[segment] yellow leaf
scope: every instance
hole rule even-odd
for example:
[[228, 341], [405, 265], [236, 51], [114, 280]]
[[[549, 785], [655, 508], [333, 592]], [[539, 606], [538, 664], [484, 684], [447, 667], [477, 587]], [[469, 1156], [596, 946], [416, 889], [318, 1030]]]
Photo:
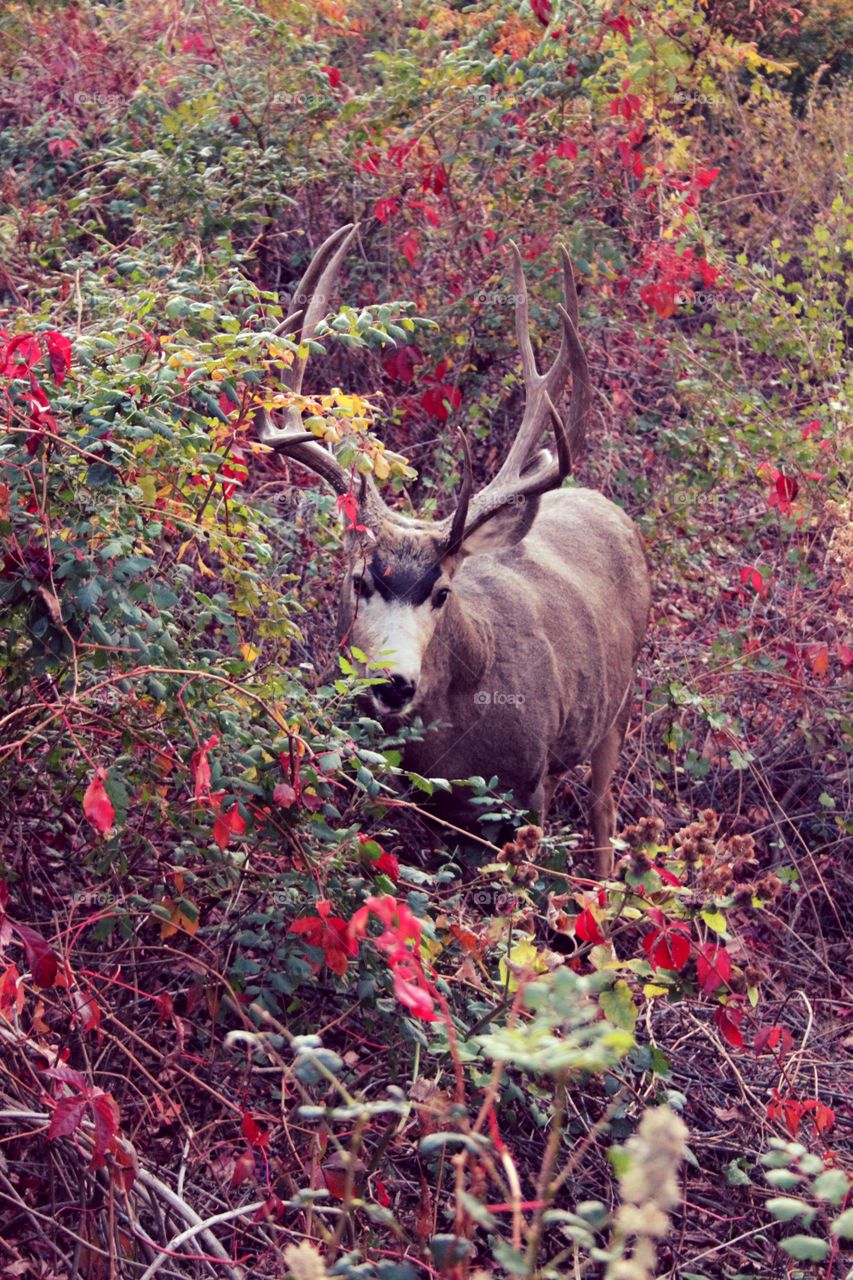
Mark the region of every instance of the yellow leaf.
[[193, 914], [188, 913], [177, 902], [169, 898], [164, 900], [163, 905], [170, 910], [170, 920], [161, 922], [161, 939], [168, 938], [179, 932], [185, 932], [193, 937], [198, 929], [200, 921], [198, 910]]
[[147, 504], [152, 505], [155, 503], [157, 495], [156, 480], [153, 475], [147, 475], [137, 479], [136, 483], [142, 493], [143, 499]]
[[643, 992], [647, 997], [652, 998], [668, 994], [669, 988], [650, 983], [643, 986]]
[[502, 985], [507, 986], [509, 991], [516, 991], [520, 982], [511, 969], [520, 971], [526, 969], [531, 970], [536, 973], [546, 972], [548, 967], [544, 959], [529, 938], [523, 938], [514, 944], [509, 953], [508, 961], [502, 956], [499, 963], [499, 969]]
[[198, 568], [203, 575], [211, 578], [215, 578], [215, 573], [206, 565], [202, 559], [200, 552], [196, 548], [196, 559]]
[[244, 660], [248, 663], [253, 664], [260, 655], [260, 651], [248, 643], [244, 643], [239, 646], [239, 651]]

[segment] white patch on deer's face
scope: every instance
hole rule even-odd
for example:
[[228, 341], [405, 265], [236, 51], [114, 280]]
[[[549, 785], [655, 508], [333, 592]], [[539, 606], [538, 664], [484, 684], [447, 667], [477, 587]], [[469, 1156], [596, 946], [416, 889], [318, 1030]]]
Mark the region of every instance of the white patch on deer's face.
[[[389, 677], [399, 677], [412, 686], [412, 695], [400, 710], [411, 704], [417, 694], [424, 654], [434, 634], [441, 612], [429, 600], [416, 606], [399, 602], [388, 602], [375, 593], [368, 600], [359, 599], [351, 637], [353, 645], [362, 650], [371, 665], [378, 664], [374, 671], [387, 671]], [[382, 699], [382, 686], [376, 686], [372, 691], [373, 700], [378, 709], [387, 710], [389, 704]]]

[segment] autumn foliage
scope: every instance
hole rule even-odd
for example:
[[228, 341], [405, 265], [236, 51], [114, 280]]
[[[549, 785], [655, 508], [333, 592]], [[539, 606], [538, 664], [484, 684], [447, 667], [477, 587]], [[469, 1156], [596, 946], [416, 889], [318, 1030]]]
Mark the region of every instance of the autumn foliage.
[[[575, 1275], [720, 1277], [846, 1276], [853, 1237], [845, 1076], [849, 958], [853, 568], [849, 336], [853, 225], [844, 156], [851, 144], [850, 16], [837, 0], [583, 3], [265, 3], [8, 4], [0, 21], [0, 935], [0, 1272], [19, 1275], [351, 1277], [355, 1280]], [[588, 447], [573, 476], [625, 505], [644, 532], [656, 598], [617, 789], [620, 824], [614, 881], [590, 881], [583, 772], [564, 781], [544, 831], [490, 778], [461, 780], [483, 816], [478, 841], [450, 832], [439, 853], [423, 805], [445, 782], [402, 773], [400, 743], [361, 711], [367, 677], [332, 631], [342, 529], [359, 529], [358, 477], [370, 473], [390, 504], [443, 516], [460, 484], [460, 430], [483, 480], [505, 454], [522, 406], [506, 241], [520, 242], [538, 348], [554, 345], [557, 241], [570, 249], [596, 393]], [[302, 421], [354, 477], [338, 497], [256, 440], [255, 412], [295, 407], [279, 373], [301, 352], [282, 324], [312, 250], [335, 227], [358, 219], [361, 234], [310, 354]], [[653, 1130], [673, 1149], [662, 1173], [642, 1135]], [[534, 625], [519, 635], [519, 658], [537, 643]]]

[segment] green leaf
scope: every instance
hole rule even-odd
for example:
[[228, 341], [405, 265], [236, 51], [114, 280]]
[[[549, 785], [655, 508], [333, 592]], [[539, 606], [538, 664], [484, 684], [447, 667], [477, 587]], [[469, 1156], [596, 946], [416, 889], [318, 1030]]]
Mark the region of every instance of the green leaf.
[[742, 1166], [741, 1162], [743, 1158], [733, 1160], [726, 1166], [725, 1175], [727, 1184], [731, 1186], [746, 1186], [751, 1185], [751, 1180], [748, 1174]]
[[633, 1031], [639, 1013], [633, 1001], [629, 985], [623, 980], [619, 980], [611, 990], [603, 991], [599, 997], [599, 1002], [607, 1018], [617, 1026], [628, 1031]]
[[791, 1197], [775, 1197], [767, 1200], [766, 1207], [776, 1220], [782, 1222], [788, 1222], [798, 1217], [802, 1217], [810, 1222], [814, 1218], [816, 1210], [800, 1199]]
[[825, 1241], [812, 1236], [800, 1235], [795, 1235], [781, 1242], [780, 1248], [798, 1261], [812, 1261], [819, 1262], [825, 1259], [829, 1251], [829, 1244]]
[[765, 1175], [766, 1179], [769, 1184], [774, 1187], [783, 1190], [791, 1189], [804, 1181], [802, 1176], [788, 1169], [775, 1169], [768, 1171]]
[[830, 1228], [830, 1232], [846, 1240], [853, 1239], [853, 1207], [846, 1210], [833, 1221]]
[[708, 926], [712, 931], [718, 934], [725, 934], [727, 929], [725, 916], [721, 912], [708, 910], [700, 912], [700, 917]]
[[429, 1244], [430, 1253], [437, 1268], [444, 1273], [460, 1262], [470, 1253], [473, 1247], [472, 1242], [449, 1234], [437, 1234], [430, 1239]]
[[841, 1204], [848, 1190], [849, 1182], [847, 1174], [843, 1170], [835, 1168], [827, 1170], [819, 1175], [812, 1184], [811, 1193], [815, 1199], [828, 1201], [835, 1205]]

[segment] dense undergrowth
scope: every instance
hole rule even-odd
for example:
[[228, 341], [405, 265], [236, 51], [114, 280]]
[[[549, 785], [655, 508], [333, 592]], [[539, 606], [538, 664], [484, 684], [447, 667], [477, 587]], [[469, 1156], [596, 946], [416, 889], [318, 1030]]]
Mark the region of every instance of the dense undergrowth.
[[[843, 1277], [853, 1265], [849, 1169], [850, 691], [853, 599], [849, 341], [851, 285], [849, 14], [842, 3], [583, 3], [400, 4], [84, 0], [6, 5], [0, 59], [0, 605], [0, 1272], [18, 1276], [412, 1276]], [[460, 480], [457, 427], [470, 438], [480, 480], [493, 473], [511, 438], [521, 406], [506, 241], [520, 241], [543, 348], [556, 332], [556, 244], [572, 253], [595, 392], [588, 450], [574, 472], [627, 508], [643, 530], [654, 572], [656, 602], [617, 788], [622, 825], [617, 879], [602, 887], [588, 878], [583, 774], [565, 780], [546, 833], [516, 813], [516, 840], [434, 850], [420, 811], [431, 780], [400, 777], [400, 746], [357, 712], [360, 684], [332, 635], [340, 513], [314, 477], [273, 459], [252, 436], [255, 407], [289, 403], [275, 371], [296, 349], [274, 331], [314, 247], [349, 220], [361, 228], [339, 286], [340, 307], [308, 363], [309, 423], [354, 472], [372, 470], [388, 502], [443, 515]], [[485, 816], [513, 813], [492, 779], [473, 779]]]

